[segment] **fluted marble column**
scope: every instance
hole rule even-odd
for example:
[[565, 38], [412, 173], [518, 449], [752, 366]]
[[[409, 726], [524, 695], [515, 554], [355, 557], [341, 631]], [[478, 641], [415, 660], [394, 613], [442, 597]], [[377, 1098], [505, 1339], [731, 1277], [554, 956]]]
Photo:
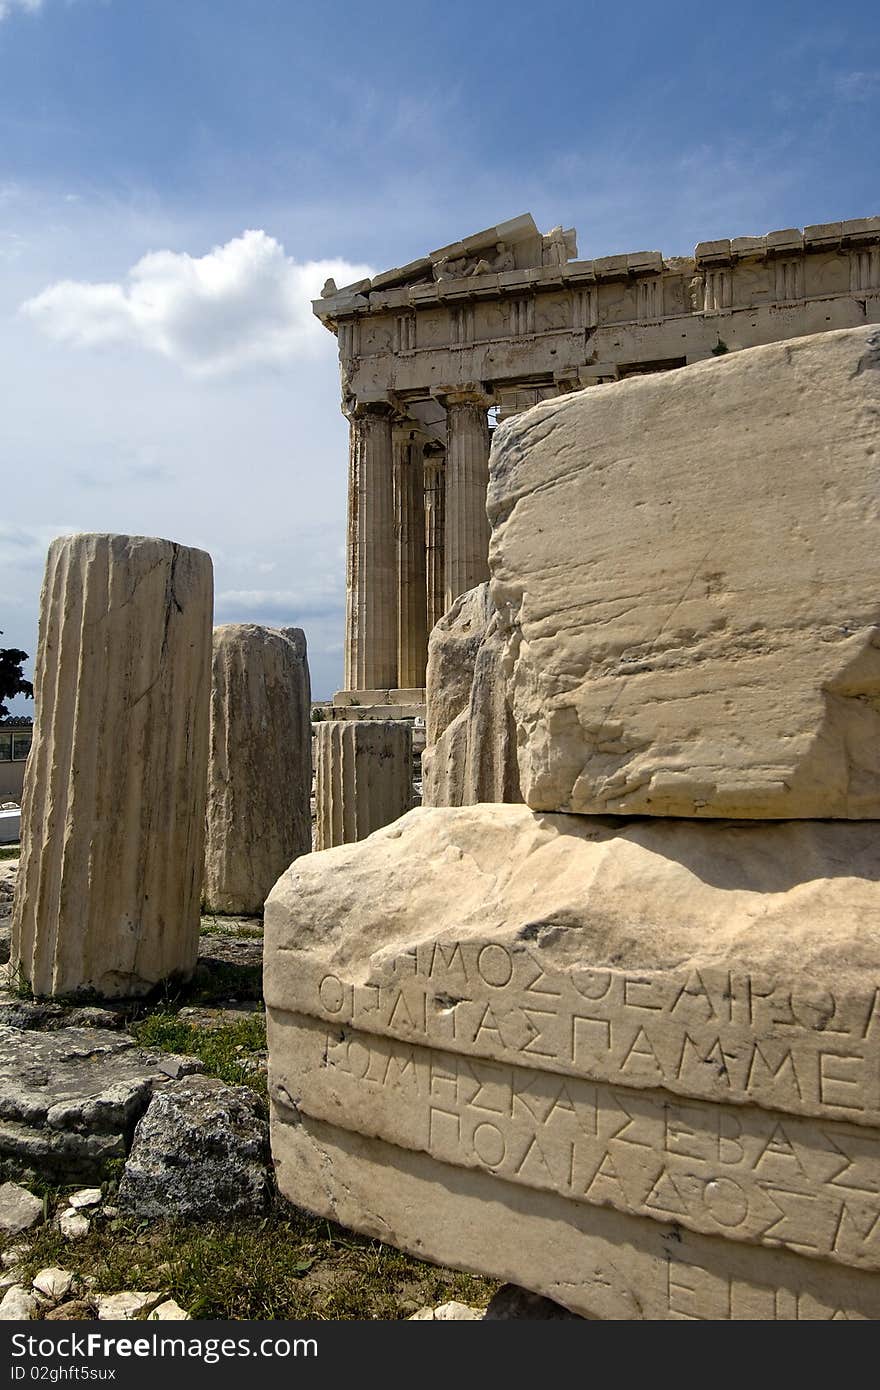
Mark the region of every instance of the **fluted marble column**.
[[486, 511], [486, 495], [488, 480], [489, 437], [487, 410], [484, 399], [477, 393], [461, 392], [446, 395], [444, 402], [447, 410], [447, 447], [445, 505], [445, 606], [446, 612], [458, 596], [488, 579], [489, 526]]
[[423, 446], [410, 430], [401, 430], [394, 438], [394, 474], [397, 544], [398, 584], [398, 642], [397, 685], [403, 689], [424, 687], [427, 658], [427, 614]]
[[350, 415], [349, 509], [348, 514], [345, 685], [347, 690], [383, 689], [397, 686], [397, 563], [394, 509], [391, 408], [380, 403], [356, 407]]
[[40, 995], [65, 995], [90, 990], [108, 998], [142, 994], [172, 975], [190, 976], [197, 960], [204, 845], [211, 679], [212, 564], [207, 553], [165, 540], [124, 535], [88, 534], [62, 537], [50, 545], [42, 593], [35, 679], [36, 723], [24, 784], [20, 864], [13, 907], [11, 952], [12, 968]]
[[435, 444], [426, 446], [424, 457], [424, 489], [425, 511], [427, 629], [429, 634], [445, 611], [445, 452], [441, 446]]
[[412, 727], [404, 721], [341, 720], [320, 722], [315, 727], [316, 777], [316, 850], [322, 850], [363, 839], [407, 812], [412, 805]]
[[265, 899], [277, 879], [295, 858], [311, 851], [310, 801], [312, 784], [310, 683], [305, 634], [297, 628], [273, 629], [254, 624], [228, 624], [214, 628], [211, 728], [203, 899], [206, 910], [221, 913], [261, 914]]

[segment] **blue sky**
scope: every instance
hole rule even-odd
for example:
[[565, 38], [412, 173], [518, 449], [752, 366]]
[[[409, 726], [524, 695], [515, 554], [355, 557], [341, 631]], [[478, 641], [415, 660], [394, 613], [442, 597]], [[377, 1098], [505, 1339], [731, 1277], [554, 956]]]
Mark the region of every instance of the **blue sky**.
[[598, 5], [477, 7], [459, 3], [310, 6], [273, 0], [0, 0], [0, 470], [0, 622], [5, 642], [34, 651], [39, 586], [46, 543], [61, 530], [120, 530], [168, 536], [210, 549], [215, 561], [218, 618], [301, 624], [308, 633], [315, 694], [328, 695], [341, 682], [346, 446], [332, 339], [309, 319], [307, 302], [334, 261], [341, 272], [385, 268], [528, 209], [542, 226], [576, 225], [582, 257], [644, 248], [686, 254], [698, 240], [880, 212], [880, 13], [870, 4]]

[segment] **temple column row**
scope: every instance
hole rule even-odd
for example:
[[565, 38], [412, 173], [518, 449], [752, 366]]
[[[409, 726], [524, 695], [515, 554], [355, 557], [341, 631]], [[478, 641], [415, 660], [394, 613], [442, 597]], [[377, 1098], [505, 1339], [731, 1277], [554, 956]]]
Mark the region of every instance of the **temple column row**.
[[345, 690], [419, 689], [424, 686], [428, 633], [460, 594], [488, 578], [489, 529], [485, 505], [488, 476], [489, 435], [486, 402], [474, 393], [463, 392], [443, 397], [447, 412], [447, 448], [420, 435], [416, 429], [396, 425], [392, 405], [382, 402], [355, 406], [349, 414], [350, 428], [345, 661]]
[[350, 441], [346, 613], [345, 685], [347, 690], [392, 688], [397, 684], [397, 551], [394, 504], [391, 407], [382, 404], [356, 407], [350, 415]]
[[397, 685], [402, 690], [424, 686], [427, 655], [428, 621], [427, 602], [425, 475], [422, 446], [410, 430], [394, 441], [394, 479], [397, 525], [397, 590], [398, 594]]
[[443, 614], [445, 607], [445, 451], [440, 444], [428, 444], [424, 454], [425, 488], [427, 626], [429, 634]]
[[447, 447], [445, 505], [445, 612], [458, 596], [488, 579], [489, 526], [486, 511], [486, 495], [488, 483], [489, 434], [486, 405], [481, 397], [465, 392], [446, 397], [447, 421]]

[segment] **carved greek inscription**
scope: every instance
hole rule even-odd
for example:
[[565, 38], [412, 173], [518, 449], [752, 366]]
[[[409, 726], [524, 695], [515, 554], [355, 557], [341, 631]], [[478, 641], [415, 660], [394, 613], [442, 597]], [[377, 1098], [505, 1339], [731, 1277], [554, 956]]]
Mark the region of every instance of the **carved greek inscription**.
[[768, 1285], [708, 1269], [697, 1264], [671, 1258], [668, 1262], [665, 1296], [666, 1313], [672, 1320], [744, 1320], [755, 1321], [778, 1320], [863, 1320], [866, 1314], [846, 1303], [817, 1296], [815, 1292], [787, 1286]]
[[472, 1055], [643, 1088], [661, 1087], [677, 1094], [760, 1105], [797, 1114], [824, 1115], [868, 1125], [880, 1123], [880, 987], [845, 995], [713, 968], [641, 973], [599, 968], [551, 969], [531, 942], [431, 941], [392, 958], [375, 956], [370, 980], [356, 984], [298, 957], [284, 1004], [307, 1014]]
[[295, 1082], [278, 1077], [305, 1112], [456, 1165], [483, 1169], [507, 1181], [556, 1192], [578, 1202], [605, 1205], [697, 1231], [789, 1250], [867, 1269], [880, 1269], [880, 1134], [863, 1126], [805, 1118], [759, 1108], [681, 1099], [656, 1089], [639, 1089], [475, 1057], [303, 1019], [297, 1044], [298, 1074]]

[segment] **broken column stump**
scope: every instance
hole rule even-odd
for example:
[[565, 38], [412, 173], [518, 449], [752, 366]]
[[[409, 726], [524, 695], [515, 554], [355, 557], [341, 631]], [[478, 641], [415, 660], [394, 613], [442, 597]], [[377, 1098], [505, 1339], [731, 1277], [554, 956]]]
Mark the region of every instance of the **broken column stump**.
[[207, 553], [161, 539], [105, 534], [60, 537], [50, 545], [42, 593], [35, 679], [36, 720], [24, 787], [21, 858], [13, 909], [11, 965], [38, 995], [57, 996], [91, 990], [109, 998], [143, 994], [169, 976], [192, 974], [197, 954], [203, 858], [209, 722], [212, 600], [212, 564]]
[[375, 830], [395, 820], [411, 808], [412, 800], [412, 732], [409, 724], [399, 721], [343, 720], [318, 723], [316, 731], [316, 766], [317, 850], [364, 839]]
[[301, 629], [274, 629], [253, 624], [229, 624], [214, 628], [210, 758], [208, 780], [204, 900], [206, 911], [228, 914], [259, 914], [274, 882], [297, 856], [311, 851], [311, 729], [310, 686], [305, 637]]

